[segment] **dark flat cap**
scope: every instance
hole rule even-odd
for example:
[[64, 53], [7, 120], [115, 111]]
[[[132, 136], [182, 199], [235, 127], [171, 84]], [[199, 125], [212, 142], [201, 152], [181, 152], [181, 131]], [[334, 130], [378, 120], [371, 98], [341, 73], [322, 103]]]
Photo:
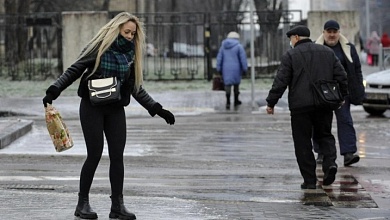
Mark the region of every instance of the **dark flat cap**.
[[290, 30], [286, 33], [287, 37], [290, 38], [290, 36], [295, 35], [306, 37], [310, 37], [310, 31], [307, 27], [302, 25], [297, 25], [299, 26], [296, 26]]
[[324, 25], [324, 30], [332, 29], [339, 30], [340, 28], [339, 23], [337, 21], [333, 20], [331, 20], [327, 21]]

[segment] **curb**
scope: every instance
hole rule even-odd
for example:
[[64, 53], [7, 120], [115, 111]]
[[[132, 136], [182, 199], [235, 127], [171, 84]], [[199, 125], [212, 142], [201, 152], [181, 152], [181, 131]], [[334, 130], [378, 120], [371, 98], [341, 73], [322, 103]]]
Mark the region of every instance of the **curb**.
[[0, 149], [1, 149], [7, 146], [20, 137], [31, 131], [33, 123], [33, 121], [31, 120], [27, 120], [15, 119], [13, 120], [0, 120]]

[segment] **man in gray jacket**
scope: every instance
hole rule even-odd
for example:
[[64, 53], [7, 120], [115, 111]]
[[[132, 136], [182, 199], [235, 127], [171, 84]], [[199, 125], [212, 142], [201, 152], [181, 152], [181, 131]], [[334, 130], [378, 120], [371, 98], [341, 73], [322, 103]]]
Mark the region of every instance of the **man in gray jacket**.
[[[278, 70], [272, 86], [266, 99], [267, 103], [267, 114], [274, 114], [274, 107], [285, 91], [288, 86], [288, 101], [291, 114], [291, 125], [296, 157], [300, 171], [304, 181], [301, 185], [301, 189], [315, 189], [317, 184], [316, 167], [316, 161], [312, 149], [312, 142], [311, 142], [313, 130], [319, 143], [319, 147], [324, 156], [322, 167], [324, 174], [322, 185], [329, 185], [333, 183], [337, 172], [335, 139], [331, 131], [333, 112], [331, 109], [316, 107], [312, 90], [312, 82], [322, 79], [325, 80], [336, 80], [339, 84], [342, 96], [348, 96], [347, 83], [347, 75], [339, 60], [331, 49], [325, 46], [313, 43], [310, 39], [310, 30], [305, 26], [298, 25], [287, 32], [287, 36], [290, 40], [290, 44], [293, 48], [287, 51], [283, 56]], [[309, 72], [306, 72], [304, 66], [306, 66]]]

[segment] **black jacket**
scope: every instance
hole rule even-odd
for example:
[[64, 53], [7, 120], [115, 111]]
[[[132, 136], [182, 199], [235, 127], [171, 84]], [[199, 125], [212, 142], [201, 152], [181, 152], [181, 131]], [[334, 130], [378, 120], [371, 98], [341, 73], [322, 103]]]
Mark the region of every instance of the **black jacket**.
[[[365, 88], [363, 84], [363, 78], [360, 59], [355, 47], [352, 43], [350, 43], [346, 37], [340, 34], [339, 42], [342, 50], [345, 62], [343, 65], [347, 73], [348, 79], [349, 99], [351, 104], [357, 105], [361, 105], [365, 97]], [[317, 44], [325, 44], [324, 36], [320, 34], [320, 37], [316, 41]]]
[[[78, 89], [78, 94], [81, 98], [89, 100], [89, 94], [87, 82], [87, 76], [89, 76], [93, 69], [96, 61], [97, 53], [96, 51], [88, 55], [81, 58], [74, 63], [47, 89], [46, 94], [51, 94], [54, 100], [58, 97], [63, 90], [64, 90], [74, 82], [81, 77], [80, 82]], [[129, 78], [124, 81], [121, 87], [121, 95], [122, 99], [117, 103], [113, 103], [113, 105], [117, 105], [126, 106], [130, 103], [130, 97], [133, 96], [144, 108], [148, 110], [149, 114], [152, 116], [156, 115], [162, 108], [162, 107], [158, 102], [154, 101], [152, 97], [141, 87], [137, 92], [134, 86], [135, 79], [134, 70], [134, 66], [131, 66], [130, 71], [131, 69]], [[99, 78], [99, 68], [89, 79]]]
[[[339, 60], [335, 55], [332, 49], [322, 45], [315, 44], [309, 39], [305, 39], [297, 42], [294, 48], [287, 51], [283, 56], [271, 89], [267, 98], [266, 99], [268, 106], [273, 107], [275, 106], [287, 88], [289, 89], [288, 98], [289, 108], [292, 114], [306, 112], [315, 109], [315, 104], [311, 86], [311, 81], [316, 81], [320, 79], [329, 80], [336, 80], [339, 84], [341, 93], [344, 97], [348, 95], [347, 75]], [[306, 73], [303, 66], [305, 62], [310, 72], [311, 73]], [[304, 61], [301, 57], [298, 53], [302, 54]]]
[[[354, 45], [350, 43], [347, 43], [348, 47], [349, 45], [351, 49], [351, 55], [353, 62], [351, 62], [346, 58], [347, 65], [346, 70], [348, 78], [348, 85], [350, 102], [355, 105], [361, 105], [365, 97], [365, 88], [363, 82], [363, 77], [361, 67], [360, 59], [358, 54]], [[346, 56], [345, 54], [344, 52], [344, 56]]]

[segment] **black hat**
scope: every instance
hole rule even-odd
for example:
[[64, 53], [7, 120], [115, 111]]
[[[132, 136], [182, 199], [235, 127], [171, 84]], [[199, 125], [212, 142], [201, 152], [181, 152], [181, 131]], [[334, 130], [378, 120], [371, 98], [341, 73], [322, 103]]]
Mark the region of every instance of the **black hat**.
[[286, 33], [287, 37], [290, 38], [290, 36], [295, 35], [306, 37], [310, 37], [310, 31], [307, 27], [302, 25], [297, 25], [299, 26], [296, 26], [290, 30]]
[[332, 29], [339, 30], [340, 28], [339, 23], [337, 21], [333, 20], [331, 20], [327, 21], [324, 25], [324, 30]]

